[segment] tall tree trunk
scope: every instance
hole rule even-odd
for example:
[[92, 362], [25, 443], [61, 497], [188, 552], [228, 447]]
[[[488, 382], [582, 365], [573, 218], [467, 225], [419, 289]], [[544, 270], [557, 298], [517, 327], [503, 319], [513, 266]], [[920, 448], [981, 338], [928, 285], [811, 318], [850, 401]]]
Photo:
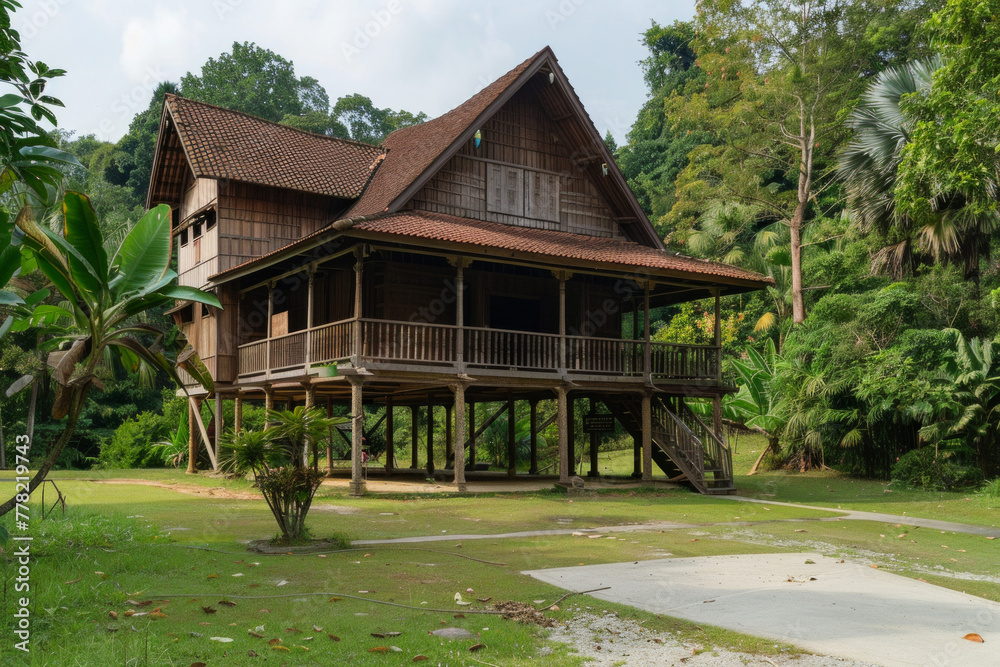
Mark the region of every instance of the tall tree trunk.
[[802, 225], [805, 213], [806, 202], [800, 201], [796, 208], [790, 223], [791, 243], [790, 242], [791, 258], [792, 298], [793, 324], [801, 324], [805, 318], [805, 313], [803, 300], [802, 269], [802, 248], [801, 243]]
[[0, 469], [6, 469], [7, 466], [6, 461], [6, 448], [4, 432], [3, 428], [3, 424], [2, 413], [0, 413]]
[[[82, 411], [90, 385], [88, 381], [72, 389], [71, 405], [67, 417], [67, 421], [64, 429], [50, 451], [48, 456], [30, 481], [29, 492], [34, 493], [52, 468], [73, 435], [79, 418]], [[6, 515], [17, 505], [16, 494], [0, 506], [0, 516]]]

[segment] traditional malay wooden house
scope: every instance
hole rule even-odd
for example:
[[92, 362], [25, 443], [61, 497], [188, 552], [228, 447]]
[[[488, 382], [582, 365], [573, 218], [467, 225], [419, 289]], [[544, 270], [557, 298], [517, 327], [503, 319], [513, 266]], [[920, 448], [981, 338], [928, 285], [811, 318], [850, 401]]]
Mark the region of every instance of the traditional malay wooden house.
[[[215, 292], [223, 310], [182, 302], [171, 312], [211, 371], [217, 387], [213, 398], [190, 386], [193, 452], [199, 432], [214, 465], [217, 451], [197, 409], [203, 399], [236, 399], [236, 428], [240, 428], [241, 400], [294, 401], [317, 405], [348, 404], [359, 425], [364, 403], [385, 406], [389, 452], [393, 452], [394, 418], [399, 410], [446, 405], [450, 454], [447, 461], [434, 461], [430, 418], [426, 454], [418, 451], [415, 418], [410, 469], [426, 474], [442, 464], [461, 490], [475, 453], [477, 404], [501, 402], [513, 415], [516, 402], [527, 401], [531, 417], [531, 473], [538, 473], [535, 443], [538, 401], [556, 399], [560, 481], [569, 482], [573, 457], [572, 411], [577, 398], [604, 405], [635, 439], [636, 475], [649, 480], [653, 463], [706, 494], [733, 490], [731, 458], [721, 427], [719, 398], [729, 390], [721, 376], [718, 316], [713, 346], [678, 345], [650, 341], [650, 308], [714, 296], [717, 315], [719, 296], [761, 289], [770, 279], [741, 269], [666, 252], [549, 48], [545, 48], [451, 111], [428, 122], [393, 132], [380, 147], [312, 134], [171, 94], [165, 100], [147, 205], [169, 204], [173, 210], [180, 282]], [[352, 492], [364, 493], [362, 427], [351, 431]], [[713, 402], [715, 419], [708, 425], [687, 407], [684, 397], [702, 397]], [[513, 422], [510, 418], [508, 474], [515, 474]], [[407, 469], [387, 455], [387, 472]]]

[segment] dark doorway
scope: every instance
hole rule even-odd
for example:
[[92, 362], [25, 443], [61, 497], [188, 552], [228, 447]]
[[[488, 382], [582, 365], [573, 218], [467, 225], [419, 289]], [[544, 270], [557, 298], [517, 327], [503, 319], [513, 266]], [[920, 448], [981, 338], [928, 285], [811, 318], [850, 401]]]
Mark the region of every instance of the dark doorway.
[[490, 328], [541, 333], [541, 300], [492, 295], [490, 299], [490, 311], [489, 324]]

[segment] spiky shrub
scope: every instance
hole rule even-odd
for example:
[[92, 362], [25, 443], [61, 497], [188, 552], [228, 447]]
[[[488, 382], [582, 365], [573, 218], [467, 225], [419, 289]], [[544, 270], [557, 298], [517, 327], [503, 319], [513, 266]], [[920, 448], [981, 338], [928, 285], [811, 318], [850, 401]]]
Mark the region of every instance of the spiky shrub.
[[223, 468], [239, 474], [253, 474], [255, 487], [259, 488], [281, 531], [280, 540], [285, 543], [299, 540], [305, 536], [305, 519], [315, 495], [322, 482], [323, 474], [307, 465], [306, 454], [311, 451], [315, 454], [316, 443], [328, 436], [330, 427], [350, 420], [346, 418], [326, 418], [321, 410], [298, 407], [290, 411], [269, 411], [267, 421], [273, 425], [264, 431], [244, 431], [231, 435], [224, 441]]

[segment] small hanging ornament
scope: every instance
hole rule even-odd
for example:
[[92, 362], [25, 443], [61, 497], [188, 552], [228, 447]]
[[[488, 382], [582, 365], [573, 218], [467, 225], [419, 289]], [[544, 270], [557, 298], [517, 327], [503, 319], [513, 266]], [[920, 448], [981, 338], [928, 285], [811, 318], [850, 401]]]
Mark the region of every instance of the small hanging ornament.
[[481, 130], [477, 130], [474, 135], [474, 146], [477, 150], [481, 146], [482, 137]]

